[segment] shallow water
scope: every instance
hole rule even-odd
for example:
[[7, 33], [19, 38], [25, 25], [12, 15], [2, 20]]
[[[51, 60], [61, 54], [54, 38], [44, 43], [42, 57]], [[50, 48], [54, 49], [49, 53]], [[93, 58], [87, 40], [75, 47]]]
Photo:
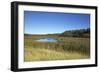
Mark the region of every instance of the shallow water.
[[57, 39], [51, 38], [42, 38], [34, 41], [38, 42], [57, 42]]

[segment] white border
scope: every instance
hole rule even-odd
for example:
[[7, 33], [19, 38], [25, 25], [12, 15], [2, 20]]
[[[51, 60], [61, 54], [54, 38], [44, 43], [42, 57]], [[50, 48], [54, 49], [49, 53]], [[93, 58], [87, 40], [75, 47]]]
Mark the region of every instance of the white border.
[[[18, 25], [18, 32], [19, 32], [18, 36], [19, 34], [18, 39], [19, 37], [18, 42], [19, 40], [18, 45], [18, 68], [30, 68], [43, 67], [58, 66], [65, 66], [78, 65], [91, 64], [95, 64], [95, 10], [93, 9], [87, 9], [73, 8], [69, 8], [65, 7], [67, 8], [54, 7], [38, 6], [29, 6], [19, 5], [18, 8], [18, 22], [19, 20]], [[24, 14], [24, 10], [35, 11], [40, 11], [57, 12], [72, 13], [82, 13], [86, 14], [84, 13], [88, 14], [87, 13], [91, 15], [90, 23], [92, 24], [90, 25], [91, 31], [91, 42], [90, 40], [91, 44], [90, 43], [91, 50], [90, 57], [91, 57], [90, 59], [74, 60], [65, 60], [51, 61], [47, 61], [31, 62], [24, 62], [24, 20], [23, 18]]]

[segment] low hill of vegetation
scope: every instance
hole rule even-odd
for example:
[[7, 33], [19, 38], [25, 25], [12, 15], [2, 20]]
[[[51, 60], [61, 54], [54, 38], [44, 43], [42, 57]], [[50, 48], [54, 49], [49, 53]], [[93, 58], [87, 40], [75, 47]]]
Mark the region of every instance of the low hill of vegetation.
[[70, 37], [90, 37], [90, 28], [86, 28], [88, 29], [84, 29], [74, 30], [66, 31], [60, 34], [60, 36], [67, 37], [65, 36]]

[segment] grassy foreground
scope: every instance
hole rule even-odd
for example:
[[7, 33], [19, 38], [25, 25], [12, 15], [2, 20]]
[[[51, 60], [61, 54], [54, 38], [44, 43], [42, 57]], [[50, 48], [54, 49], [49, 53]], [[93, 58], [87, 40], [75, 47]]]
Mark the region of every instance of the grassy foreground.
[[41, 37], [43, 38], [48, 36], [25, 36], [24, 49], [24, 61], [28, 62], [31, 61], [40, 61], [55, 60], [64, 60], [79, 59], [85, 59], [90, 58], [90, 39], [88, 38], [80, 38], [76, 37], [78, 38], [72, 37], [54, 37], [54, 36], [52, 37], [58, 39], [58, 42], [54, 43], [43, 43], [35, 42], [33, 41], [40, 38]]
[[[28, 62], [31, 61], [39, 61], [52, 60], [64, 60], [77, 59], [82, 59], [89, 58], [89, 56], [80, 54], [81, 53], [73, 52], [60, 52], [54, 51], [47, 49], [39, 49], [29, 48], [25, 48], [25, 59], [24, 60]], [[34, 51], [33, 52], [33, 50], [34, 50]]]

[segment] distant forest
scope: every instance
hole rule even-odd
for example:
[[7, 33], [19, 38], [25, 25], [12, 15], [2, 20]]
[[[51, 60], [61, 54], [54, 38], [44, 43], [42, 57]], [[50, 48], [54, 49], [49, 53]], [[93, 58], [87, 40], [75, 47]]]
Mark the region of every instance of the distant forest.
[[26, 33], [23, 35], [28, 36], [32, 35], [37, 36], [39, 35], [44, 36], [52, 36], [65, 37], [84, 37], [89, 38], [90, 36], [90, 28], [86, 28], [88, 29], [84, 29], [72, 30], [68, 30], [61, 33], [48, 34], [43, 35], [41, 34], [28, 34]]
[[74, 30], [66, 31], [60, 34], [59, 36], [67, 37], [65, 36], [70, 37], [90, 37], [90, 28], [86, 28], [88, 29], [84, 29]]

